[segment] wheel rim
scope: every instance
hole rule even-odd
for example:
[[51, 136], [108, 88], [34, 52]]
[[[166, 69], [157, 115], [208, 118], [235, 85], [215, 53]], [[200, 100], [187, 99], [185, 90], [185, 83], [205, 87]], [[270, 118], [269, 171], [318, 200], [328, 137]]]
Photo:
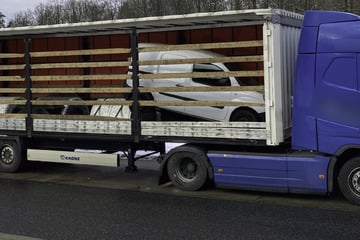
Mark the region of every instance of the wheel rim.
[[14, 162], [14, 151], [12, 147], [8, 145], [4, 146], [3, 146], [2, 150], [1, 148], [0, 157], [2, 162], [9, 165], [13, 162]]
[[183, 158], [180, 162], [177, 169], [176, 170], [176, 174], [181, 181], [186, 182], [190, 182], [194, 180], [197, 176], [198, 170], [198, 166], [196, 162], [193, 159], [189, 158]]
[[359, 196], [360, 196], [360, 167], [355, 169], [349, 174], [348, 183], [350, 188], [353, 192], [355, 194]]

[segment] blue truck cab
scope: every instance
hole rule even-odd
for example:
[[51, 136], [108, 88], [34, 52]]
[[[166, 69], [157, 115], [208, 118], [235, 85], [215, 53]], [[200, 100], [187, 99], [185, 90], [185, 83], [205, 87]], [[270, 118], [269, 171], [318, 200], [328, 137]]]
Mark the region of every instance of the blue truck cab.
[[310, 11], [305, 13], [299, 48], [297, 64], [297, 72], [295, 80], [293, 117], [292, 148], [300, 150], [311, 150], [332, 156], [328, 168], [329, 190], [338, 179], [339, 187], [345, 197], [354, 203], [360, 204], [360, 113], [359, 109], [360, 95], [360, 16], [348, 13]]
[[243, 188], [277, 191], [296, 192], [330, 193], [337, 184], [344, 196], [353, 203], [360, 204], [360, 113], [359, 109], [360, 97], [360, 17], [349, 13], [325, 11], [307, 11], [305, 14], [299, 42], [294, 89], [293, 117], [292, 122], [292, 138], [287, 150], [266, 152], [257, 150], [250, 152], [239, 150], [233, 153], [214, 152], [207, 154], [214, 169], [214, 179], [216, 184], [236, 186]]
[[299, 46], [297, 65], [297, 72], [295, 80], [294, 96], [292, 145], [294, 149], [305, 150], [312, 150], [325, 153], [338, 155], [350, 148], [360, 148], [360, 113], [359, 109], [360, 95], [360, 77], [359, 73], [360, 67], [360, 17], [349, 13], [329, 12], [310, 11], [305, 13]]

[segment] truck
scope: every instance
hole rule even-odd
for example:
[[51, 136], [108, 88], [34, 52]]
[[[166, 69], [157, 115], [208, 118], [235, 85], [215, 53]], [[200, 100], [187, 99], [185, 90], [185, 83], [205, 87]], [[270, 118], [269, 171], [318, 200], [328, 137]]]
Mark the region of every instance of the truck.
[[[27, 161], [42, 161], [119, 167], [119, 155], [112, 152], [123, 151], [128, 161], [126, 172], [136, 172], [137, 150], [146, 150], [145, 156], [160, 152], [159, 183], [171, 182], [182, 190], [198, 190], [210, 183], [244, 189], [297, 193], [330, 194], [339, 188], [346, 199], [355, 204], [360, 204], [360, 145], [359, 124], [360, 116], [357, 106], [359, 91], [359, 61], [360, 17], [350, 13], [323, 11], [307, 11], [302, 15], [278, 9], [256, 9], [105, 21], [97, 22], [0, 29], [0, 80], [1, 84], [0, 145], [0, 171], [5, 172], [17, 172]], [[265, 114], [263, 121], [219, 121], [163, 119], [161, 110], [168, 106], [186, 108], [207, 108], [215, 115], [229, 105], [235, 111], [248, 111], [255, 108], [264, 108]], [[215, 84], [191, 86], [159, 85], [171, 79], [205, 79], [209, 82], [229, 78], [239, 78], [244, 84], [237, 86], [219, 86]], [[211, 57], [198, 56], [182, 58], [139, 58], [140, 53], [208, 50], [217, 54]], [[225, 92], [262, 92], [263, 102], [233, 101], [216, 96]], [[213, 95], [214, 99], [189, 99], [175, 100], [153, 99], [153, 93], [181, 93], [185, 92]], [[224, 63], [234, 65], [230, 71], [182, 71], [185, 64]], [[63, 114], [35, 110], [47, 106], [82, 106], [87, 108], [89, 113]], [[178, 65], [170, 71], [143, 72], [144, 66], [159, 68]], [[167, 142], [184, 143], [168, 152], [165, 147]], [[77, 149], [103, 150], [101, 154], [75, 151]], [[154, 79], [160, 84], [154, 85], [139, 84]], [[12, 112], [14, 106], [20, 106], [26, 111]], [[149, 119], [145, 115], [156, 116]]]

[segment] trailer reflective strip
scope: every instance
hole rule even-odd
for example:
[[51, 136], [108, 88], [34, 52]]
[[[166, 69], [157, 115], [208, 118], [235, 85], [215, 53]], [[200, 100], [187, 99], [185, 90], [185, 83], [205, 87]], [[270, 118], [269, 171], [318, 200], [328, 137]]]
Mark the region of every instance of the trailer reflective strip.
[[31, 149], [27, 149], [27, 160], [32, 161], [52, 162], [61, 163], [79, 164], [86, 165], [106, 166], [111, 167], [118, 167], [118, 154], [93, 153], [75, 152], [65, 151], [43, 150]]

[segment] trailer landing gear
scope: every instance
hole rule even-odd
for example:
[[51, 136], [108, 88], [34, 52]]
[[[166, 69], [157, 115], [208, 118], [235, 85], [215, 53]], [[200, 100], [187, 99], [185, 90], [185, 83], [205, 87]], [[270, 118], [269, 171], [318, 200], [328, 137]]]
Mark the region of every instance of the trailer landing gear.
[[138, 150], [140, 149], [135, 146], [131, 146], [126, 152], [124, 150], [124, 154], [128, 161], [128, 165], [125, 169], [125, 172], [132, 173], [137, 172], [138, 170], [137, 166], [135, 164], [136, 161], [140, 159], [143, 159], [148, 157], [153, 156], [156, 154], [160, 154], [160, 155], [165, 153], [165, 145], [162, 146], [157, 148], [152, 149], [154, 150], [149, 152], [150, 153], [145, 153], [141, 155], [136, 156], [137, 149]]
[[132, 173], [137, 172], [138, 170], [136, 165], [135, 164], [136, 159], [135, 157], [136, 151], [137, 151], [135, 147], [130, 147], [127, 153], [124, 153], [127, 158], [128, 162], [128, 166], [125, 168], [125, 172]]

